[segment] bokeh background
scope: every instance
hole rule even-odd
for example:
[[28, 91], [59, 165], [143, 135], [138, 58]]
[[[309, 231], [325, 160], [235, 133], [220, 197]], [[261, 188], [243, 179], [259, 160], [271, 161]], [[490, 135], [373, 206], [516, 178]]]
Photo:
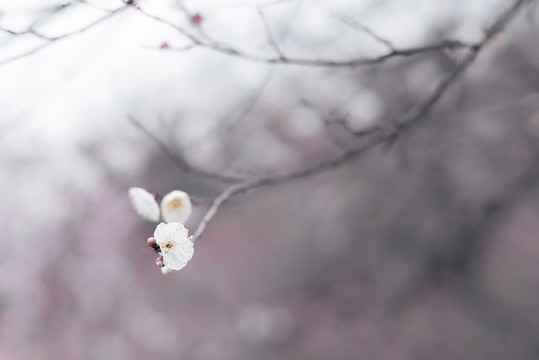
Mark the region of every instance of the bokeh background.
[[[180, 52], [161, 48], [163, 41], [174, 48], [189, 44], [181, 34], [132, 8], [88, 30], [54, 42], [31, 55], [13, 59], [47, 42], [31, 34], [15, 35], [0, 31], [0, 242], [0, 358], [9, 360], [82, 359], [486, 359], [535, 359], [539, 354], [539, 279], [539, 193], [539, 39], [534, 2], [529, 3], [504, 32], [495, 38], [420, 124], [403, 135], [393, 147], [378, 147], [341, 167], [281, 185], [259, 188], [232, 199], [222, 208], [195, 247], [195, 256], [185, 269], [165, 277], [154, 264], [155, 254], [145, 245], [156, 226], [137, 217], [126, 194], [131, 185], [162, 193], [181, 188], [198, 201], [187, 227], [194, 231], [212, 199], [225, 187], [181, 170], [146, 133], [127, 119], [130, 115], [164, 144], [196, 166], [218, 172], [256, 177], [304, 169], [336, 156], [358, 142], [336, 120], [345, 118], [356, 131], [396, 120], [427, 96], [463, 55], [458, 51], [437, 51], [363, 67], [333, 68], [257, 63], [204, 48]], [[349, 22], [360, 23], [401, 49], [450, 39], [479, 42], [486, 27], [513, 2], [498, 0], [299, 0], [281, 1], [197, 0], [173, 1], [145, 0], [138, 3], [143, 10], [162, 17], [201, 37], [208, 36], [259, 56], [273, 56], [259, 7], [283, 53], [297, 57], [335, 59], [382, 56], [388, 47]], [[0, 27], [21, 33], [32, 26], [41, 34], [56, 36], [78, 30], [113, 9], [123, 6], [122, 1], [1, 0]], [[198, 13], [204, 20], [194, 25], [188, 17]]]

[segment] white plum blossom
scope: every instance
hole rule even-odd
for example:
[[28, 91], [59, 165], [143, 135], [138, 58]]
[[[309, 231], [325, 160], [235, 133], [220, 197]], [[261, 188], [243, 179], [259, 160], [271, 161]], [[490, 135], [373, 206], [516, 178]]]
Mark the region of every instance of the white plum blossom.
[[188, 194], [179, 190], [175, 190], [165, 195], [162, 200], [160, 206], [153, 195], [144, 189], [139, 187], [130, 187], [128, 193], [136, 212], [143, 218], [150, 221], [157, 222], [161, 219], [166, 223], [176, 222], [184, 224], [190, 216], [192, 211], [192, 204]]
[[163, 221], [167, 223], [177, 222], [182, 224], [186, 222], [190, 216], [192, 211], [192, 205], [188, 194], [182, 191], [174, 190], [163, 197], [161, 204], [161, 216]]
[[175, 190], [164, 196], [160, 207], [154, 196], [144, 189], [137, 187], [131, 187], [128, 192], [134, 207], [138, 214], [145, 219], [158, 222], [161, 217], [165, 222], [158, 225], [155, 230], [154, 235], [147, 240], [147, 244], [157, 252], [159, 256], [156, 260], [156, 265], [160, 267], [162, 274], [167, 275], [173, 271], [182, 269], [192, 257], [194, 252], [193, 243], [188, 235], [188, 231], [183, 224], [190, 216], [192, 209], [192, 205], [189, 196], [183, 191]]
[[[180, 223], [173, 222], [168, 224], [162, 223], [158, 225], [154, 233], [157, 245], [159, 245], [163, 259], [164, 267], [162, 267], [162, 273], [169, 272], [171, 270], [179, 270], [183, 268], [192, 257], [194, 252], [193, 243], [188, 236], [188, 230]], [[163, 268], [168, 268], [164, 270]]]
[[144, 189], [137, 187], [131, 187], [128, 191], [129, 196], [134, 207], [137, 213], [142, 217], [147, 220], [156, 222], [159, 221], [160, 215], [159, 205], [156, 201], [154, 196], [150, 193]]

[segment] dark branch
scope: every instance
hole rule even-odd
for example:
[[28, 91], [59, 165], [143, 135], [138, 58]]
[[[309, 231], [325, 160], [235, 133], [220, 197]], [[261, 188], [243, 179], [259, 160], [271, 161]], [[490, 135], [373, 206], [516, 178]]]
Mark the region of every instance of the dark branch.
[[[192, 48], [200, 47], [205, 48], [225, 54], [247, 60], [261, 63], [304, 66], [315, 67], [353, 67], [382, 64], [393, 58], [408, 57], [436, 51], [447, 50], [458, 48], [468, 48], [468, 45], [456, 40], [446, 40], [439, 43], [404, 49], [394, 50], [380, 56], [372, 58], [360, 58], [348, 60], [336, 60], [316, 59], [285, 57], [262, 57], [249, 54], [241, 51], [226, 44], [214, 42], [206, 42], [198, 39], [193, 44]], [[176, 50], [176, 48], [171, 47], [170, 50]], [[184, 47], [178, 50], [184, 51]], [[187, 36], [194, 36], [190, 34]]]

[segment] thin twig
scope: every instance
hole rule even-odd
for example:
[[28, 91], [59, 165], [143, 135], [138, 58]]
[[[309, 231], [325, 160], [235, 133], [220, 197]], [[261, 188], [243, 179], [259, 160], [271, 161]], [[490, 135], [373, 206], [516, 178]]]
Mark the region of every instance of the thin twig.
[[23, 53], [7, 59], [0, 61], [0, 66], [4, 65], [11, 62], [28, 56], [34, 54], [58, 41], [84, 32], [92, 28], [113, 17], [123, 11], [127, 9], [130, 5], [126, 5], [110, 11], [107, 14], [100, 18], [75, 31], [52, 37], [47, 36], [40, 33], [31, 28], [25, 31], [18, 32], [3, 28], [0, 28], [0, 30], [15, 36], [32, 35], [37, 37], [46, 41], [46, 42], [40, 45], [35, 48]]
[[269, 1], [264, 3], [252, 4], [247, 3], [241, 4], [243, 3], [233, 4], [224, 4], [217, 2], [215, 4], [207, 3], [203, 4], [207, 7], [211, 8], [226, 9], [249, 8], [257, 7], [258, 8], [262, 8], [291, 3], [296, 3], [298, 0], [276, 0], [274, 1]]
[[[202, 39], [193, 34], [175, 23], [170, 22], [156, 15], [154, 15], [143, 10], [139, 10], [139, 13], [172, 28], [193, 42], [193, 48], [197, 47], [202, 47], [231, 56], [237, 57], [251, 61], [269, 64], [276, 64], [318, 67], [353, 67], [379, 64], [383, 63], [392, 58], [407, 57], [435, 51], [448, 50], [459, 48], [467, 48], [469, 45], [456, 40], [445, 40], [441, 42], [422, 46], [413, 47], [405, 49], [394, 49], [383, 55], [372, 58], [359, 58], [347, 60], [337, 60], [317, 59], [285, 57], [279, 49], [274, 40], [269, 40], [278, 53], [278, 57], [263, 57], [249, 54], [227, 44], [210, 38]], [[178, 50], [186, 51], [183, 47]], [[176, 50], [170, 46], [169, 50]], [[268, 36], [268, 30], [266, 30], [266, 36]]]
[[140, 8], [137, 12], [147, 17], [170, 27], [178, 32], [184, 36], [191, 41], [195, 45], [204, 46], [202, 40], [198, 38], [185, 29], [156, 15], [150, 13]]
[[380, 36], [373, 31], [368, 27], [348, 17], [340, 15], [336, 15], [337, 18], [350, 27], [356, 30], [362, 31], [370, 36], [375, 40], [381, 43], [385, 46], [391, 51], [396, 50], [394, 45], [388, 40]]
[[[167, 50], [174, 50], [183, 52], [198, 47], [202, 47], [228, 55], [242, 58], [246, 60], [269, 64], [275, 64], [294, 65], [316, 67], [353, 67], [379, 64], [383, 63], [392, 58], [405, 57], [416, 55], [424, 53], [469, 46], [459, 41], [447, 40], [439, 43], [405, 49], [394, 49], [387, 53], [381, 56], [373, 58], [359, 58], [347, 60], [337, 60], [298, 58], [285, 57], [273, 39], [272, 45], [278, 53], [278, 57], [262, 57], [246, 53], [229, 45], [210, 38], [202, 39], [183, 28], [160, 17], [140, 9], [137, 12], [147, 17], [164, 24], [172, 28], [190, 40], [193, 43], [180, 48], [168, 47]], [[27, 52], [5, 60], [0, 62], [0, 66], [10, 62], [33, 54], [48, 46], [54, 42], [83, 32], [110, 18], [131, 5], [125, 5], [117, 9], [113, 10], [105, 16], [76, 31], [54, 37], [50, 37], [36, 32], [32, 29], [22, 32], [17, 32], [6, 29], [0, 29], [2, 31], [15, 35], [31, 34], [47, 41], [47, 42]]]
[[128, 117], [129, 121], [139, 129], [147, 136], [156, 143], [162, 153], [184, 171], [186, 172], [205, 179], [216, 181], [223, 183], [237, 183], [245, 180], [244, 178], [207, 171], [191, 165], [184, 159], [180, 156], [176, 154], [162, 141], [142, 124], [133, 116], [129, 115]]
[[270, 25], [261, 7], [260, 9], [260, 6], [257, 10], [263, 24], [265, 33], [269, 44], [275, 51], [278, 55], [280, 59], [286, 59], [285, 55], [284, 54], [278, 45], [272, 33]]
[[302, 99], [300, 104], [306, 107], [317, 115], [324, 124], [325, 132], [330, 141], [337, 147], [341, 150], [346, 151], [350, 151], [351, 147], [344, 143], [337, 135], [332, 129], [332, 125], [336, 123], [340, 123], [340, 120], [334, 120], [334, 115], [327, 117], [319, 107], [309, 100], [305, 99]]
[[[203, 42], [199, 39], [197, 39], [196, 45], [231, 56], [236, 57], [255, 62], [269, 64], [292, 65], [314, 67], [354, 67], [381, 64], [393, 58], [408, 57], [436, 51], [447, 50], [458, 48], [468, 48], [468, 45], [456, 40], [446, 40], [441, 42], [428, 45], [396, 50], [391, 51], [383, 55], [374, 58], [368, 57], [364, 57], [347, 60], [332, 60], [311, 58], [277, 57], [263, 57], [249, 54], [223, 43], [213, 42]], [[187, 36], [194, 36], [191, 33]], [[170, 49], [175, 50], [172, 46]], [[159, 48], [154, 49], [159, 50]]]
[[228, 186], [222, 193], [213, 200], [212, 204], [199, 224], [196, 230], [194, 235], [191, 239], [192, 242], [195, 243], [197, 239], [201, 237], [208, 224], [213, 218], [219, 209], [222, 204], [226, 201], [232, 196], [241, 192], [244, 192], [250, 188], [252, 182], [248, 181], [236, 185]]
[[[163, 46], [163, 43], [160, 47], [160, 49], [165, 50], [172, 50], [176, 52], [181, 52], [188, 51], [195, 48], [199, 46], [200, 45], [194, 44], [190, 44], [180, 47], [175, 47], [173, 48], [168, 45], [167, 46]], [[153, 46], [144, 45], [140, 47], [146, 49], [155, 49], [155, 47]]]

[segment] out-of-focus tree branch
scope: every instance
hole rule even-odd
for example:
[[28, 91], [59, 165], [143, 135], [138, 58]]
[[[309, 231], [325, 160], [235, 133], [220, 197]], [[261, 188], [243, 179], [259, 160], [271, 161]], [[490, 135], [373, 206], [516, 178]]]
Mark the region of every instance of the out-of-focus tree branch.
[[[168, 26], [172, 28], [187, 38], [192, 43], [178, 48], [166, 46], [166, 49], [184, 52], [199, 47], [210, 49], [218, 52], [252, 61], [270, 64], [279, 64], [321, 67], [353, 67], [380, 64], [392, 58], [407, 57], [435, 51], [448, 50], [459, 48], [470, 48], [473, 56], [492, 36], [498, 32], [497, 26], [503, 26], [505, 20], [501, 19], [493, 26], [488, 29], [486, 39], [482, 44], [470, 45], [457, 40], [445, 40], [441, 42], [427, 45], [402, 49], [397, 49], [391, 43], [375, 34], [369, 29], [361, 26], [361, 29], [383, 43], [391, 50], [387, 54], [372, 58], [359, 58], [347, 60], [338, 60], [297, 58], [285, 56], [275, 42], [269, 30], [269, 25], [262, 12], [261, 16], [266, 33], [271, 45], [277, 51], [278, 57], [262, 57], [250, 54], [225, 43], [211, 39], [207, 35], [203, 38], [198, 37], [182, 27], [154, 14], [147, 12], [131, 2], [111, 11], [106, 15], [78, 30], [55, 37], [51, 37], [38, 33], [32, 28], [21, 32], [17, 32], [1, 28], [0, 30], [15, 36], [32, 34], [48, 42], [31, 50], [0, 62], [0, 66], [35, 53], [55, 42], [88, 30], [128, 8], [136, 6], [139, 12], [145, 16]], [[530, 0], [523, 0], [518, 2], [517, 8]]]
[[345, 24], [354, 29], [365, 33], [371, 37], [378, 42], [382, 44], [386, 47], [391, 51], [396, 51], [395, 46], [388, 40], [382, 37], [376, 33], [368, 27], [346, 16], [337, 15], [335, 16]]
[[281, 59], [286, 59], [286, 57], [278, 45], [274, 37], [269, 23], [262, 9], [263, 8], [258, 8], [258, 12], [261, 20], [263, 24], [266, 35], [268, 42], [270, 45], [275, 51]]
[[[438, 249], [431, 254], [427, 260], [423, 273], [430, 283], [439, 283], [465, 273], [469, 270], [473, 261], [479, 254], [485, 239], [484, 235], [499, 218], [504, 214], [520, 199], [522, 195], [529, 192], [537, 186], [539, 179], [539, 168], [533, 166], [530, 170], [494, 198], [486, 202], [473, 217], [464, 224], [452, 241], [448, 242], [447, 246]], [[535, 158], [539, 161], [539, 155]]]
[[[349, 150], [345, 150], [343, 154], [333, 159], [310, 168], [286, 174], [276, 175], [253, 179], [248, 179], [211, 172], [198, 168], [187, 163], [182, 157], [175, 154], [159, 139], [132, 117], [129, 119], [156, 143], [157, 143], [164, 155], [171, 159], [183, 170], [199, 177], [232, 184], [223, 191], [219, 196], [215, 198], [195, 233], [194, 240], [199, 238], [222, 204], [235, 195], [259, 187], [279, 184], [314, 175], [339, 166], [355, 158], [376, 146], [384, 143], [391, 144], [403, 133], [421, 120], [447, 90], [474, 61], [480, 52], [491, 39], [503, 29], [528, 0], [517, 0], [510, 9], [501, 14], [485, 32], [483, 39], [469, 48], [469, 52], [466, 56], [445, 79], [441, 81], [432, 93], [422, 102], [405, 115], [401, 121], [381, 127], [377, 127], [371, 130], [353, 133], [357, 136], [368, 136], [359, 147]], [[220, 44], [204, 42], [176, 25], [168, 24], [188, 37], [197, 45], [207, 47], [241, 57], [254, 59], [249, 56]], [[382, 58], [366, 60], [375, 63], [381, 62], [390, 57], [410, 55], [456, 45], [451, 43], [445, 43], [428, 47], [411, 50], [395, 50]], [[265, 59], [266, 62], [308, 64], [320, 66], [331, 66], [329, 62], [297, 61], [281, 57], [274, 59]], [[167, 23], [165, 20], [146, 13], [142, 11], [142, 13], [159, 21]]]
[[[427, 259], [423, 273], [427, 281], [434, 283], [440, 283], [468, 273], [471, 269], [473, 261], [479, 257], [488, 232], [498, 221], [502, 217], [521, 200], [524, 195], [536, 189], [539, 184], [539, 166], [530, 166], [525, 172], [491, 199], [485, 202], [472, 217], [466, 220], [454, 237], [447, 245], [435, 250]], [[520, 127], [516, 128], [522, 141], [530, 147], [533, 154], [531, 164], [539, 164], [539, 145], [536, 138], [527, 123], [523, 123]]]
[[[278, 57], [263, 57], [252, 55], [230, 46], [219, 42], [202, 42], [198, 39], [191, 45], [190, 49], [194, 49], [198, 47], [206, 48], [229, 55], [256, 62], [271, 64], [293, 65], [315, 67], [356, 67], [360, 66], [382, 64], [390, 59], [402, 57], [408, 57], [425, 53], [444, 50], [450, 50], [458, 48], [467, 48], [468, 45], [456, 40], [445, 40], [439, 43], [403, 49], [394, 50], [386, 54], [372, 58], [360, 58], [348, 60], [337, 60], [315, 59], [287, 57], [279, 55]], [[170, 50], [185, 51], [184, 47], [178, 49], [171, 46]]]
[[539, 146], [535, 132], [528, 122], [523, 121], [512, 129], [518, 137], [518, 142], [526, 144], [532, 155], [529, 166], [493, 196], [471, 211], [467, 211], [465, 216], [460, 215], [448, 240], [439, 245], [427, 250], [425, 258], [405, 286], [389, 305], [390, 311], [397, 311], [406, 309], [412, 302], [434, 288], [443, 287], [454, 287], [460, 290], [468, 290], [472, 287], [477, 288], [476, 273], [479, 269], [478, 265], [485, 255], [486, 248], [496, 226], [516, 208], [527, 196], [536, 191], [539, 185], [539, 167], [533, 165], [539, 163]]
[[[473, 214], [465, 219], [455, 233], [445, 244], [430, 250], [419, 269], [411, 278], [408, 283], [389, 305], [389, 311], [398, 312], [408, 307], [411, 303], [433, 287], [462, 285], [462, 280], [466, 280], [467, 285], [473, 280], [473, 266], [480, 257], [491, 228], [520, 201], [524, 195], [536, 189], [539, 182], [539, 167], [533, 166], [527, 171], [492, 198], [479, 207]], [[533, 163], [537, 163], [539, 159], [539, 150], [536, 146]]]
[[190, 165], [184, 158], [176, 154], [160, 139], [155, 135], [134, 117], [132, 116], [128, 116], [130, 122], [134, 125], [158, 145], [160, 151], [180, 168], [187, 173], [194, 175], [200, 178], [226, 183], [236, 183], [245, 180], [244, 178], [212, 172]]
[[150, 13], [144, 10], [138, 11], [147, 17], [164, 24], [175, 30], [192, 42], [188, 47], [184, 46], [177, 48], [168, 46], [167, 50], [175, 50], [183, 52], [188, 49], [205, 48], [225, 54], [251, 61], [272, 64], [297, 65], [301, 66], [322, 67], [355, 67], [359, 66], [381, 64], [392, 58], [407, 57], [435, 51], [448, 50], [459, 48], [467, 48], [469, 45], [457, 40], [447, 40], [437, 43], [403, 49], [397, 49], [393, 48], [386, 54], [372, 58], [361, 58], [346, 60], [336, 60], [297, 58], [285, 56], [277, 45], [271, 33], [269, 25], [263, 13], [260, 13], [266, 35], [270, 44], [279, 55], [276, 57], [261, 57], [247, 53], [228, 44], [207, 37], [204, 39], [198, 37], [182, 27], [156, 15]]
[[[25, 31], [18, 32], [0, 27], [0, 31], [7, 33], [14, 36], [32, 35], [45, 41], [44, 43], [37, 47], [28, 51], [0, 61], [0, 66], [4, 65], [36, 53], [58, 41], [62, 40], [87, 31], [108, 20], [119, 14], [128, 8], [129, 8], [129, 5], [124, 5], [113, 10], [104, 10], [107, 14], [81, 28], [74, 31], [57, 36], [52, 37], [42, 34], [34, 29], [35, 24]], [[58, 10], [63, 9], [69, 5], [64, 5], [66, 6], [59, 7]], [[87, 3], [84, 1], [80, 1], [80, 3]]]
[[[484, 38], [471, 48], [470, 52], [466, 57], [437, 87], [430, 96], [409, 113], [405, 115], [403, 120], [395, 125], [380, 129], [360, 147], [346, 152], [338, 157], [308, 169], [281, 175], [270, 176], [251, 180], [247, 180], [242, 183], [229, 186], [215, 199], [195, 233], [195, 241], [202, 235], [207, 225], [215, 215], [221, 205], [234, 195], [259, 187], [279, 184], [315, 175], [324, 171], [335, 168], [355, 158], [376, 146], [384, 143], [391, 144], [403, 133], [421, 120], [432, 107], [458, 78], [473, 62], [488, 41], [505, 28], [508, 23], [528, 0], [516, 0], [512, 7], [500, 15], [493, 24], [486, 30]], [[491, 209], [498, 208], [497, 203], [487, 208]]]
[[222, 204], [226, 201], [232, 196], [241, 192], [243, 192], [249, 189], [252, 183], [248, 181], [247, 182], [227, 187], [222, 193], [213, 200], [211, 205], [209, 209], [204, 216], [202, 220], [199, 224], [196, 230], [194, 236], [190, 239], [194, 243], [200, 237], [205, 230], [207, 225], [213, 218], [219, 209]]
[[395, 141], [403, 132], [404, 129], [412, 125], [421, 119], [439, 99], [452, 84], [456, 81], [463, 71], [471, 65], [477, 57], [480, 52], [491, 39], [505, 28], [507, 24], [524, 4], [530, 0], [516, 0], [512, 7], [502, 14], [485, 32], [484, 38], [479, 42], [471, 47], [469, 53], [453, 71], [442, 81], [425, 101], [410, 111], [403, 121], [397, 124], [397, 128], [391, 136], [391, 143]]

